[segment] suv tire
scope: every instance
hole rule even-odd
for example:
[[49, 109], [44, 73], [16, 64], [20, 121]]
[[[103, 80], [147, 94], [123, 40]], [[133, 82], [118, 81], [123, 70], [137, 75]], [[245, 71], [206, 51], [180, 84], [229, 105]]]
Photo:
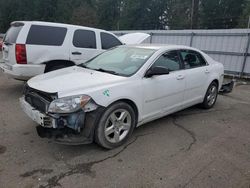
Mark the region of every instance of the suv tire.
[[45, 73], [53, 71], [60, 69], [65, 68], [76, 65], [74, 63], [65, 61], [66, 62], [61, 61], [63, 62], [57, 61], [52, 61], [54, 62], [47, 63], [45, 70]]

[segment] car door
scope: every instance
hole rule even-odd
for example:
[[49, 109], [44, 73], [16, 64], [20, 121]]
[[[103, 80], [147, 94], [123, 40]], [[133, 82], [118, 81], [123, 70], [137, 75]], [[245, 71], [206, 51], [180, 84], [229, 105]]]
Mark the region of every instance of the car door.
[[71, 44], [70, 53], [70, 59], [76, 63], [77, 64], [83, 63], [84, 62], [94, 57], [102, 52], [102, 50], [97, 48], [97, 41], [96, 32], [91, 30], [82, 29], [78, 29], [74, 31], [73, 35], [73, 39]]
[[144, 100], [144, 105], [143, 109], [144, 119], [149, 120], [162, 116], [181, 109], [184, 95], [185, 85], [185, 71], [183, 70], [183, 66], [178, 51], [174, 50], [175, 51], [170, 51], [163, 54], [153, 63], [151, 67], [158, 66], [164, 67], [169, 69], [170, 73], [166, 75], [154, 76], [150, 78], [143, 78], [143, 82], [144, 94], [143, 98]]
[[190, 106], [198, 103], [202, 101], [207, 88], [205, 88], [207, 81], [209, 73], [210, 73], [208, 65], [206, 61], [202, 55], [198, 52], [193, 50], [181, 50], [180, 52], [182, 60], [183, 60], [186, 73], [186, 90], [184, 96], [184, 100], [183, 104], [185, 108], [185, 106]]

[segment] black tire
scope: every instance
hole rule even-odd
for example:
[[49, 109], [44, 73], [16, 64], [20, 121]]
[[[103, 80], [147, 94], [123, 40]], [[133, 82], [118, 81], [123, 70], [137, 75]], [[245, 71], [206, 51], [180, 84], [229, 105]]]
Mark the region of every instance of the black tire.
[[[201, 107], [205, 109], [209, 109], [213, 107], [215, 104], [217, 100], [218, 92], [218, 84], [216, 82], [212, 82], [209, 86], [207, 90], [206, 94], [204, 98], [203, 103], [201, 103]], [[212, 91], [214, 89], [215, 89], [214, 93]], [[213, 95], [211, 95], [212, 93], [213, 93]]]
[[[112, 149], [120, 146], [124, 144], [132, 134], [136, 124], [136, 116], [134, 111], [132, 107], [128, 104], [124, 102], [118, 102], [113, 104], [105, 110], [100, 119], [95, 130], [95, 142], [99, 145], [107, 149]], [[122, 117], [122, 112], [124, 117], [127, 116], [126, 117], [123, 121], [123, 123], [119, 122], [118, 118]], [[126, 127], [126, 130], [118, 130], [121, 129], [123, 124], [128, 124], [125, 127]], [[112, 122], [114, 118], [115, 117], [117, 118], [115, 123]], [[118, 134], [119, 136], [120, 134], [118, 141], [116, 139]], [[110, 132], [112, 133], [108, 134], [108, 130], [112, 131]], [[129, 115], [125, 116], [128, 112]], [[131, 124], [129, 128], [128, 123], [129, 124]]]

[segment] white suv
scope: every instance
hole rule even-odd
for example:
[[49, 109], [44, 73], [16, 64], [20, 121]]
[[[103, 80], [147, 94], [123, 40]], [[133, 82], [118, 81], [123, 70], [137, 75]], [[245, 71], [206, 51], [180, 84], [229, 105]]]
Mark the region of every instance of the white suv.
[[21, 80], [27, 80], [36, 75], [52, 71], [58, 69], [75, 65], [86, 61], [103, 52], [103, 51], [119, 45], [130, 43], [139, 44], [149, 36], [148, 34], [140, 33], [129, 34], [129, 35], [118, 38], [113, 34], [103, 30], [92, 28], [73, 25], [46, 22], [24, 21], [20, 21], [12, 23], [4, 38], [2, 50], [3, 50], [3, 61], [5, 62], [0, 64], [0, 68], [7, 74], [16, 79]]

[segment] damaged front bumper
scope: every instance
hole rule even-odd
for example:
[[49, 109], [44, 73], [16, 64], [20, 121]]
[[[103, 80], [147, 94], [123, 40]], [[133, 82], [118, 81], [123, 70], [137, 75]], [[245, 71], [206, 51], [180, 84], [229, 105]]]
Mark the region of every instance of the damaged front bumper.
[[234, 80], [230, 80], [232, 81], [223, 84], [219, 92], [220, 94], [224, 94], [231, 93], [233, 90], [235, 83], [235, 81]]
[[25, 97], [20, 98], [20, 103], [23, 110], [30, 118], [38, 124], [37, 128], [37, 132], [40, 137], [45, 138], [53, 139], [55, 142], [65, 144], [75, 145], [92, 143], [93, 141], [94, 129], [98, 119], [98, 117], [102, 110], [102, 107], [98, 106], [96, 110], [88, 112], [81, 111], [69, 114], [48, 114], [50, 113], [45, 114], [35, 109], [27, 101], [26, 103]]

